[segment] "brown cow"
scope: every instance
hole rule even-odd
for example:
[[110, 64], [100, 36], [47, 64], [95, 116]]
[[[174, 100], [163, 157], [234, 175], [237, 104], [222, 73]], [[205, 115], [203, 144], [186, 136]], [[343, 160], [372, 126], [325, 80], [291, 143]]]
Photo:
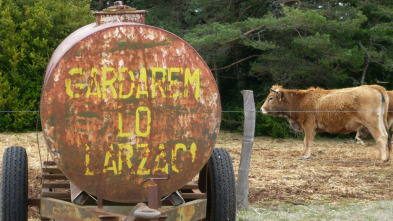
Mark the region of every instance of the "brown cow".
[[[387, 120], [388, 128], [390, 128], [393, 124], [393, 91], [387, 91], [387, 92], [389, 99], [389, 104], [388, 109], [389, 111], [387, 115]], [[358, 144], [360, 144], [364, 145], [364, 142], [361, 140], [370, 136], [370, 132], [365, 127], [361, 127], [357, 132], [355, 139]]]
[[316, 132], [347, 133], [358, 130], [362, 126], [366, 127], [380, 146], [380, 159], [385, 162], [389, 160], [391, 146], [387, 130], [387, 114], [389, 98], [384, 88], [377, 85], [366, 85], [358, 87], [332, 90], [326, 90], [318, 88], [311, 88], [307, 90], [290, 90], [284, 89], [280, 86], [273, 86], [265, 102], [261, 108], [263, 114], [287, 118], [291, 126], [296, 130], [305, 134], [303, 159], [307, 159], [311, 157], [311, 146]]

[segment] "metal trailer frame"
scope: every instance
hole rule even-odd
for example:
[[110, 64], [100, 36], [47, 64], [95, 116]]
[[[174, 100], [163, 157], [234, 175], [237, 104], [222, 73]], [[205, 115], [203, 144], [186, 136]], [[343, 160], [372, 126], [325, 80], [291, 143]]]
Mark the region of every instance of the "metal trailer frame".
[[[148, 182], [149, 194], [149, 199], [147, 203], [129, 204], [118, 203], [106, 201], [91, 196], [82, 191], [77, 190], [76, 192], [72, 190], [72, 186], [63, 173], [58, 169], [53, 161], [44, 161], [43, 178], [41, 198], [28, 198], [28, 204], [34, 206], [39, 206], [42, 220], [122, 220], [176, 220], [180, 218], [182, 220], [201, 220], [206, 217], [207, 207], [207, 195], [199, 190], [198, 184], [194, 182], [190, 182], [179, 190], [185, 193], [177, 192], [162, 199], [157, 194], [157, 185], [153, 179], [145, 180]], [[79, 205], [73, 202], [85, 203], [87, 205]]]
[[85, 206], [81, 206], [65, 201], [53, 198], [43, 197], [40, 204], [41, 208], [41, 216], [47, 218], [58, 220], [106, 220], [110, 221], [119, 220], [176, 220], [180, 217], [187, 220], [201, 220], [205, 218], [207, 200], [205, 199], [194, 200], [178, 206], [167, 208], [159, 208], [158, 210], [154, 210], [148, 207], [143, 203], [137, 204], [134, 208], [127, 206], [116, 206], [116, 209], [129, 209], [130, 213], [126, 215], [114, 212], [110, 212], [111, 208], [105, 207], [102, 209]]
[[54, 161], [45, 161], [42, 171], [42, 181], [41, 198], [28, 198], [27, 156], [26, 151], [23, 147], [11, 146], [4, 151], [2, 166], [1, 188], [0, 215], [2, 220], [27, 220], [28, 205], [40, 207], [41, 220], [122, 220], [126, 221], [139, 220], [206, 220], [235, 220], [236, 214], [235, 177], [231, 158], [227, 150], [220, 148], [215, 148], [208, 162], [199, 173], [198, 182], [190, 182], [174, 192], [166, 196], [159, 195], [159, 186], [155, 183], [155, 179], [168, 179], [170, 178], [150, 178], [144, 180], [148, 188], [147, 200], [137, 203], [122, 203], [105, 201], [102, 196], [95, 197], [87, 193], [73, 184], [68, 179], [57, 166]]

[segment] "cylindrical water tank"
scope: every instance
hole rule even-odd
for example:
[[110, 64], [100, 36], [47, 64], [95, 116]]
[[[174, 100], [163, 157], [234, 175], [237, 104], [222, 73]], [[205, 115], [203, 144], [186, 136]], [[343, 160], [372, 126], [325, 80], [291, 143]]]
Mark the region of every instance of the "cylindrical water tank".
[[148, 200], [147, 183], [141, 181], [151, 178], [170, 178], [166, 180], [157, 180], [159, 196], [164, 196], [173, 192], [180, 188], [197, 175], [209, 158], [215, 145], [221, 118], [221, 111], [219, 93], [210, 69], [201, 57], [192, 47], [179, 37], [162, 29], [144, 24], [144, 11], [137, 10], [120, 5], [96, 13], [97, 22], [78, 29], [63, 41], [55, 51], [47, 67], [41, 98], [41, 119], [44, 136], [50, 152], [57, 165], [70, 181], [89, 194], [101, 196], [107, 200], [119, 202], [140, 202]]

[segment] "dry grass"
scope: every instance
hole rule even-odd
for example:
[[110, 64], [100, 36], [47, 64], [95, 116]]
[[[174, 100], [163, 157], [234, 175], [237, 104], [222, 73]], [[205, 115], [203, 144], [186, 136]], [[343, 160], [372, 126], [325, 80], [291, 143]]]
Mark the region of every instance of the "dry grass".
[[[286, 202], [296, 205], [312, 203], [332, 203], [344, 200], [362, 200], [366, 201], [393, 200], [392, 181], [393, 176], [391, 163], [379, 163], [379, 149], [373, 140], [366, 142], [366, 146], [358, 146], [351, 140], [329, 139], [316, 139], [313, 149], [312, 160], [307, 161], [299, 160], [302, 154], [302, 140], [296, 139], [275, 139], [267, 137], [255, 137], [251, 161], [249, 180], [250, 190], [250, 202], [255, 205], [274, 205]], [[233, 159], [236, 175], [240, 159], [242, 135], [238, 134], [221, 133], [216, 147], [223, 147], [229, 150]]]
[[[328, 203], [333, 204], [348, 200], [352, 200], [366, 202], [384, 200], [393, 200], [392, 181], [393, 176], [391, 163], [379, 163], [379, 150], [375, 142], [371, 140], [366, 142], [366, 146], [357, 146], [352, 140], [329, 139], [316, 139], [313, 149], [313, 159], [333, 160], [335, 161], [326, 161], [312, 160], [308, 161], [298, 160], [302, 153], [302, 139], [275, 139], [267, 137], [256, 137], [252, 154], [249, 180], [250, 190], [250, 201], [252, 205], [265, 207], [286, 203], [297, 205], [318, 204]], [[25, 147], [27, 151], [29, 160], [29, 197], [38, 197], [40, 192], [40, 185], [41, 177], [39, 156], [37, 146], [37, 133], [23, 133], [19, 134], [0, 134], [0, 155], [6, 147], [14, 145]], [[233, 159], [236, 174], [239, 165], [242, 141], [242, 135], [224, 132], [220, 132], [216, 147], [226, 148], [230, 153]], [[39, 137], [41, 156], [45, 159], [47, 155], [44, 140], [41, 133]], [[36, 217], [38, 211], [30, 207], [30, 217]]]

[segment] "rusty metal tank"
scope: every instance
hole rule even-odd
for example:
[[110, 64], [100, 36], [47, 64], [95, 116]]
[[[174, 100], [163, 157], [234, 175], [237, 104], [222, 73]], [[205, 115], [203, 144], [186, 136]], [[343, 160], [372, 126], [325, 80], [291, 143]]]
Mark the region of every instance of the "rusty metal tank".
[[198, 53], [181, 38], [165, 30], [144, 24], [144, 11], [133, 9], [120, 4], [102, 12], [96, 12], [97, 22], [78, 29], [63, 41], [55, 51], [47, 67], [41, 98], [41, 120], [43, 133], [50, 153], [57, 165], [70, 181], [88, 193], [114, 202], [141, 202], [147, 200], [148, 194], [146, 178], [170, 178], [166, 180], [157, 180], [159, 196], [164, 196], [173, 192], [180, 188], [197, 175], [209, 158], [214, 148], [220, 125], [221, 111], [219, 93], [210, 69]]

